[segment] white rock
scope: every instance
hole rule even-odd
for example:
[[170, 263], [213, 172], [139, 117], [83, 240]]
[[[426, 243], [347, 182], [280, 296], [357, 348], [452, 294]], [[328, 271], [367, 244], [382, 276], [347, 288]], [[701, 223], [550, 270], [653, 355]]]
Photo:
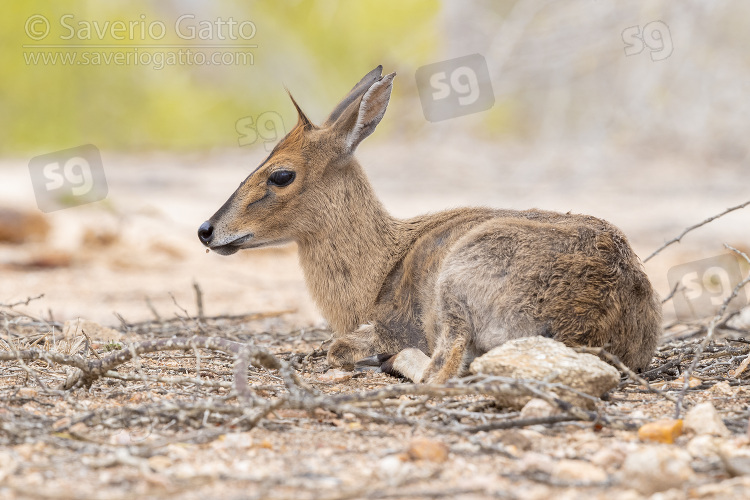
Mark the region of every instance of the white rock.
[[718, 450], [721, 440], [714, 436], [707, 434], [702, 434], [695, 437], [689, 441], [686, 447], [687, 451], [695, 458], [714, 459], [718, 457]]
[[600, 450], [593, 454], [590, 460], [592, 464], [608, 469], [613, 468], [619, 468], [625, 459], [625, 453], [621, 450], [607, 447]]
[[736, 442], [723, 442], [718, 447], [717, 452], [727, 472], [732, 476], [750, 476], [750, 449]]
[[729, 436], [730, 433], [713, 404], [709, 402], [705, 402], [697, 405], [690, 410], [686, 415], [684, 419], [684, 430], [691, 431], [699, 435], [705, 434], [719, 436]]
[[556, 462], [552, 469], [552, 476], [560, 480], [565, 481], [598, 482], [606, 481], [607, 475], [605, 471], [597, 466], [582, 460], [570, 460], [567, 459]]
[[[598, 397], [619, 385], [620, 377], [618, 370], [591, 354], [579, 353], [559, 342], [545, 337], [537, 336], [511, 340], [491, 350], [471, 363], [470, 372], [523, 379], [532, 379], [567, 385], [581, 392]], [[533, 396], [501, 396], [497, 398], [501, 404], [515, 408], [522, 408]], [[559, 397], [578, 406], [593, 407], [593, 402], [572, 393], [560, 391]]]
[[414, 467], [411, 463], [404, 461], [399, 455], [389, 455], [379, 460], [376, 464], [375, 473], [377, 477], [385, 482], [390, 486], [397, 486], [404, 482], [412, 472]]
[[0, 482], [4, 482], [5, 478], [14, 474], [18, 466], [18, 462], [14, 456], [14, 454], [9, 451], [5, 450], [0, 450]]
[[541, 472], [551, 474], [555, 464], [554, 460], [549, 456], [545, 454], [534, 452], [530, 452], [523, 455], [523, 456], [519, 462], [519, 466], [522, 471], [531, 473], [536, 472]]
[[522, 407], [520, 417], [523, 418], [537, 418], [548, 417], [559, 413], [561, 411], [544, 400], [536, 398], [532, 398]]
[[747, 492], [750, 491], [750, 477], [745, 476], [718, 482], [713, 482], [697, 487], [691, 492], [692, 498], [709, 499], [725, 499], [730, 500], [747, 498]]
[[673, 488], [681, 487], [684, 483], [693, 479], [694, 473], [690, 465], [690, 455], [682, 449], [666, 446], [656, 445], [643, 447], [627, 456], [623, 465], [620, 475], [622, 485], [634, 488], [644, 494], [648, 495]]

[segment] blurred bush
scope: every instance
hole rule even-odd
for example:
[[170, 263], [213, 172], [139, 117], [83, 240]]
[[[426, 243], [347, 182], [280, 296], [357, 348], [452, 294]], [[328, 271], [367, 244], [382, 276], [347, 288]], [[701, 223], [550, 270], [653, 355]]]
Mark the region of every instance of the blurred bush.
[[[304, 92], [330, 101], [341, 96], [360, 76], [387, 59], [413, 63], [432, 52], [435, 39], [435, 21], [439, 6], [435, 0], [359, 2], [302, 1], [298, 2], [247, 2], [67, 1], [49, 2], [33, 1], [7, 3], [0, 19], [0, 63], [3, 75], [0, 79], [0, 154], [34, 154], [91, 142], [102, 148], [122, 150], [167, 149], [178, 150], [237, 145], [236, 120], [272, 109], [284, 115], [291, 126], [295, 113], [282, 89], [284, 82], [296, 93], [306, 86]], [[241, 43], [258, 45], [251, 49], [228, 49], [235, 52], [252, 52], [252, 64], [202, 65], [113, 64], [81, 64], [83, 52], [129, 53], [131, 58], [170, 49], [144, 47], [150, 43], [187, 45]], [[182, 23], [185, 34], [200, 21], [232, 18], [237, 22], [251, 20], [257, 30], [250, 40], [221, 40], [216, 34], [208, 40], [184, 40], [175, 33], [175, 21], [184, 14], [196, 16]], [[41, 41], [31, 39], [25, 29], [41, 29], [45, 26], [33, 24], [40, 14], [49, 21], [50, 33]], [[43, 63], [42, 52], [49, 58], [54, 52], [77, 53], [75, 64], [64, 64], [60, 53], [56, 64]], [[149, 39], [148, 26], [160, 21], [168, 28], [165, 36], [157, 40]], [[108, 48], [37, 48], [39, 44], [99, 44]], [[112, 22], [134, 23], [135, 41], [121, 31], [112, 32]], [[89, 41], [78, 31], [86, 24], [92, 28]], [[99, 39], [95, 23], [107, 33]], [[72, 39], [61, 39], [70, 36], [70, 26], [76, 31]], [[252, 33], [248, 24], [245, 35]], [[192, 49], [208, 53], [212, 50]]]

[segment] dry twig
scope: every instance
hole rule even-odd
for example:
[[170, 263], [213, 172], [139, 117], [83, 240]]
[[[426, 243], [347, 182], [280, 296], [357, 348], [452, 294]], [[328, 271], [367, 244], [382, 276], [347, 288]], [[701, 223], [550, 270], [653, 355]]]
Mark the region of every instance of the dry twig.
[[678, 236], [667, 242], [656, 250], [650, 255], [643, 260], [644, 263], [648, 261], [670, 245], [680, 242], [683, 237], [690, 232], [711, 222], [727, 214], [750, 205], [750, 200], [748, 201], [736, 206], [728, 208], [724, 211], [716, 215], [710, 217], [699, 223], [687, 228]]

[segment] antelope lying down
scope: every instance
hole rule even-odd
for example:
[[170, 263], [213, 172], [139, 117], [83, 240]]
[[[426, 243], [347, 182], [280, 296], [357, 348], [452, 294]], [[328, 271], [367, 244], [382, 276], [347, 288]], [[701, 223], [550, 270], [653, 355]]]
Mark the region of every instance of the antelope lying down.
[[522, 336], [545, 335], [570, 345], [604, 346], [632, 369], [644, 369], [651, 359], [660, 331], [661, 305], [625, 236], [615, 226], [595, 217], [535, 210], [520, 211], [483, 208], [463, 208], [401, 220], [390, 216], [379, 201], [353, 154], [360, 142], [372, 133], [387, 109], [395, 73], [381, 77], [381, 66], [367, 74], [341, 101], [322, 125], [314, 126], [292, 98], [299, 117], [296, 126], [207, 222], [202, 223], [197, 234], [204, 245], [222, 255], [232, 254], [242, 249], [296, 242], [309, 291], [336, 334], [327, 358], [330, 365], [352, 368], [355, 362], [381, 362], [383, 371], [401, 374], [416, 382], [441, 383], [461, 373], [475, 357], [508, 340]]

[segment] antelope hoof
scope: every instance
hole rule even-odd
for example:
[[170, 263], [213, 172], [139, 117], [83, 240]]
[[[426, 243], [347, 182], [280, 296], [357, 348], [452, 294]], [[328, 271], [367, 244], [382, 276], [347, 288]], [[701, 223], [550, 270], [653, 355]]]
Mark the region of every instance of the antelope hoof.
[[377, 369], [377, 370], [382, 371], [382, 365], [387, 361], [395, 355], [393, 354], [384, 353], [380, 354], [371, 356], [356, 361], [354, 366], [356, 371], [365, 371]]

